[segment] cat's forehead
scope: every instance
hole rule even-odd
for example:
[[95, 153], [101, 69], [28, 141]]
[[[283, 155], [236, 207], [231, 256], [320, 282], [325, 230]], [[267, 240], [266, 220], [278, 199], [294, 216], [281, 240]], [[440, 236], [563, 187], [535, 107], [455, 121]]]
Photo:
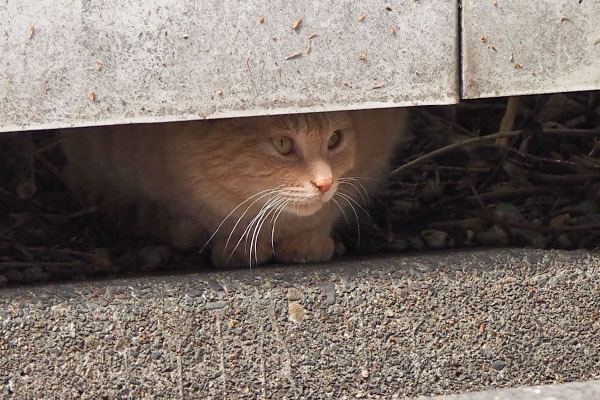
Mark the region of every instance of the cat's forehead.
[[254, 129], [257, 129], [267, 134], [275, 132], [282, 133], [287, 133], [291, 135], [313, 135], [328, 134], [337, 129], [344, 129], [351, 126], [351, 119], [344, 113], [341, 112], [337, 113], [320, 113], [298, 114], [284, 115], [264, 117], [260, 117], [248, 122], [252, 123]]

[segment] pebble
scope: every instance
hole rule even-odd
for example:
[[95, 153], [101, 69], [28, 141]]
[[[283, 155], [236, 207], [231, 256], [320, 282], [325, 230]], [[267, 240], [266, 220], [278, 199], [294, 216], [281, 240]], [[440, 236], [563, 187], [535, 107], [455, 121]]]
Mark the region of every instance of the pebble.
[[444, 248], [449, 235], [447, 232], [436, 230], [425, 230], [421, 232], [421, 237], [427, 244], [431, 249], [440, 249]]
[[568, 226], [571, 218], [570, 214], [561, 214], [551, 219], [549, 223], [549, 227], [554, 229], [561, 228]]
[[203, 292], [202, 290], [195, 288], [189, 289], [188, 296], [193, 297], [198, 297], [202, 296]]
[[207, 282], [209, 287], [213, 290], [216, 291], [224, 291], [224, 288], [214, 279], [209, 279]]
[[318, 285], [326, 296], [325, 303], [327, 305], [331, 305], [335, 304], [336, 300], [336, 293], [335, 288], [331, 282], [320, 282], [322, 283], [318, 283]]
[[139, 252], [139, 256], [145, 266], [158, 266], [169, 261], [172, 255], [172, 252], [170, 248], [166, 246], [150, 246], [142, 248]]
[[507, 364], [505, 361], [500, 360], [496, 360], [491, 363], [491, 367], [495, 369], [496, 370], [500, 371], [505, 368]]
[[301, 322], [304, 318], [304, 310], [301, 304], [297, 302], [293, 301], [295, 302], [290, 302], [288, 306], [288, 314], [290, 319], [294, 322]]
[[422, 239], [418, 236], [416, 236], [412, 238], [410, 242], [410, 247], [414, 250], [422, 250], [425, 248], [425, 244]]
[[288, 287], [286, 298], [287, 296], [288, 301], [297, 301], [301, 299], [302, 298], [302, 294], [300, 290], [294, 287], [290, 287], [289, 289]]
[[41, 281], [45, 281], [49, 279], [51, 275], [50, 273], [45, 271], [42, 267], [37, 266], [35, 267], [31, 267], [26, 269], [23, 273], [23, 277], [25, 281], [30, 282]]
[[506, 231], [494, 224], [491, 228], [483, 232], [480, 232], [475, 235], [475, 240], [479, 243], [484, 245], [499, 246], [503, 246], [508, 244], [508, 235]]
[[558, 238], [558, 242], [560, 247], [564, 249], [569, 249], [573, 247], [573, 243], [570, 239], [568, 235], [563, 233]]
[[386, 245], [386, 249], [388, 249], [394, 251], [403, 251], [407, 249], [409, 245], [409, 244], [406, 240], [400, 239], [393, 239], [395, 240]]
[[205, 305], [205, 309], [208, 310], [212, 310], [225, 308], [227, 304], [226, 302], [222, 301], [217, 301], [213, 302], [210, 302]]
[[24, 278], [22, 272], [19, 271], [15, 269], [10, 269], [4, 272], [4, 276], [11, 282], [22, 282]]
[[365, 379], [367, 379], [368, 378], [370, 373], [369, 374], [369, 370], [365, 367], [366, 368], [362, 368], [361, 373], [361, 377]]

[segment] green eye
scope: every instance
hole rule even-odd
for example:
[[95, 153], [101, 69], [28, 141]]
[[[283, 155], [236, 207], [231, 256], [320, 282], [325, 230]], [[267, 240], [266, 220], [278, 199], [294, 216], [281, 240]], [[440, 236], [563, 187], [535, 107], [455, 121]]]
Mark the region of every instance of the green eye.
[[335, 147], [339, 142], [341, 138], [341, 132], [340, 130], [336, 130], [329, 139], [327, 145], [329, 149], [331, 149]]
[[275, 148], [279, 153], [283, 155], [287, 155], [291, 153], [293, 150], [293, 142], [291, 138], [287, 137], [280, 137], [278, 138], [274, 138], [272, 139], [272, 143]]

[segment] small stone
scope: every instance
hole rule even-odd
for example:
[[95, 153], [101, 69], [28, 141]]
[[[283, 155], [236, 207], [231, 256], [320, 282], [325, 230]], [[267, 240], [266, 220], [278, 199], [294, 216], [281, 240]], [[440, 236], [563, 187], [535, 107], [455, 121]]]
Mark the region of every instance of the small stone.
[[532, 231], [524, 229], [510, 229], [511, 234], [518, 236], [526, 240], [529, 244], [535, 248], [542, 248], [540, 249], [546, 248], [549, 240], [549, 237], [540, 232]]
[[9, 282], [22, 282], [24, 278], [22, 273], [18, 270], [14, 269], [10, 269], [4, 272], [4, 276], [8, 279]]
[[500, 219], [514, 222], [518, 222], [524, 220], [517, 206], [514, 205], [514, 204], [499, 202], [494, 210], [494, 216]]
[[217, 301], [213, 302], [210, 302], [205, 305], [205, 309], [208, 310], [212, 310], [221, 309], [226, 307], [227, 303], [223, 301]]
[[558, 237], [558, 241], [559, 245], [562, 249], [570, 249], [573, 247], [573, 243], [570, 239], [568, 235], [563, 233]]
[[60, 356], [62, 354], [62, 350], [57, 347], [55, 347], [51, 349], [50, 348], [49, 352], [54, 355], [56, 356]]
[[97, 336], [93, 334], [88, 336], [84, 339], [84, 348], [86, 349], [90, 349], [96, 347], [98, 340]]
[[288, 306], [288, 314], [290, 319], [294, 322], [301, 322], [304, 318], [304, 310], [301, 304], [297, 302], [293, 301], [295, 302], [290, 302]]
[[361, 373], [361, 377], [365, 379], [367, 379], [368, 378], [370, 373], [369, 374], [369, 370], [365, 367], [363, 369], [362, 367]]
[[335, 304], [336, 300], [336, 293], [334, 285], [330, 282], [319, 282], [318, 285], [326, 296], [325, 303], [327, 306]]
[[407, 249], [409, 245], [407, 241], [406, 240], [398, 239], [394, 239], [392, 242], [386, 245], [386, 249], [388, 249], [394, 251], [403, 251]]
[[203, 292], [202, 290], [196, 288], [192, 288], [188, 293], [188, 296], [193, 297], [198, 297], [202, 296]]
[[302, 294], [300, 290], [294, 287], [290, 287], [287, 291], [287, 297], [288, 301], [297, 301], [301, 299], [302, 298]]
[[139, 256], [145, 266], [158, 266], [169, 261], [172, 255], [171, 249], [166, 246], [149, 246], [142, 248], [139, 252]]
[[507, 364], [505, 361], [500, 360], [496, 360], [491, 363], [491, 367], [499, 371], [500, 371], [505, 368]]
[[431, 249], [440, 249], [444, 248], [449, 235], [446, 232], [437, 230], [425, 230], [421, 232], [421, 237], [427, 244]]
[[508, 244], [508, 235], [506, 231], [496, 225], [494, 225], [489, 229], [483, 232], [477, 233], [474, 238], [476, 242], [484, 245], [497, 246], [504, 246]]
[[155, 360], [159, 359], [162, 355], [160, 351], [154, 351], [151, 353], [151, 357], [154, 361]]
[[207, 282], [210, 288], [215, 291], [224, 291], [224, 290], [223, 286], [218, 283], [215, 279], [209, 279]]
[[560, 214], [553, 218], [552, 219], [549, 223], [549, 227], [555, 229], [562, 228], [569, 225], [570, 220], [571, 218], [570, 214]]
[[336, 241], [335, 244], [335, 248], [334, 252], [336, 256], [341, 256], [347, 253], [347, 250], [343, 243], [340, 241]]
[[419, 251], [424, 249], [425, 245], [425, 244], [422, 239], [418, 236], [416, 236], [411, 239], [409, 244], [410, 244], [411, 249]]
[[35, 267], [31, 267], [26, 269], [23, 273], [23, 277], [26, 282], [47, 281], [50, 277], [50, 273], [46, 272], [42, 267], [37, 266]]
[[394, 311], [390, 309], [386, 309], [385, 311], [385, 315], [388, 317], [393, 317], [394, 315]]

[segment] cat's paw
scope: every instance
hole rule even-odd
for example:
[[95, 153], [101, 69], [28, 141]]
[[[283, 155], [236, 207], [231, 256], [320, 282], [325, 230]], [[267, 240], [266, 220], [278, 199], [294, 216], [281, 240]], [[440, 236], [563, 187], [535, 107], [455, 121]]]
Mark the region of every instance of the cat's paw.
[[335, 244], [333, 240], [330, 236], [312, 232], [305, 232], [304, 234], [293, 237], [281, 242], [276, 246], [275, 253], [275, 258], [278, 262], [291, 263], [324, 262], [331, 259], [334, 253], [335, 248]]
[[256, 247], [256, 252], [253, 248], [251, 256], [249, 251], [249, 247], [243, 242], [234, 250], [236, 243], [232, 243], [230, 242], [226, 248], [227, 240], [218, 240], [217, 238], [211, 247], [211, 257], [214, 265], [218, 267], [244, 267], [255, 266], [258, 264], [263, 264], [271, 261], [273, 257], [273, 253], [270, 242], [268, 244], [265, 242], [259, 242]]

